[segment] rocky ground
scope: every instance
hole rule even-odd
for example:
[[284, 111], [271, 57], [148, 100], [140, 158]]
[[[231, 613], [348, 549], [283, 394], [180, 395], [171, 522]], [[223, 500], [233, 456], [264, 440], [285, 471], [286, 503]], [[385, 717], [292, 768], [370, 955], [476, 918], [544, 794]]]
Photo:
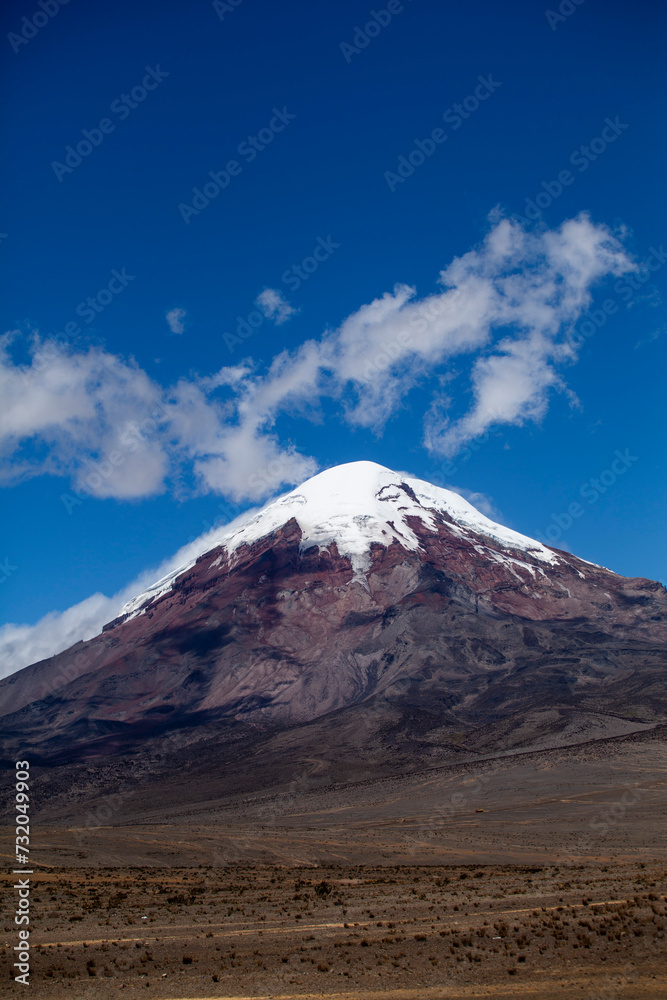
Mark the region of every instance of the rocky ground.
[[[317, 869], [253, 866], [234, 868], [53, 868], [32, 877], [32, 995], [49, 1000], [122, 997], [195, 998], [268, 997], [396, 998], [515, 997], [659, 998], [667, 995], [666, 953], [667, 905], [664, 864], [639, 863], [611, 866], [553, 866], [321, 867]], [[20, 995], [7, 962], [0, 991], [3, 997]], [[6, 914], [14, 910], [10, 875], [2, 885]], [[13, 944], [14, 928], [6, 918], [7, 942]]]
[[[311, 756], [302, 755], [303, 743], [272, 743], [251, 769], [245, 760], [228, 769], [191, 750], [173, 766], [157, 765], [148, 757], [119, 758], [73, 769], [32, 769], [33, 843], [41, 863], [50, 866], [168, 866], [281, 865], [286, 866], [512, 864], [536, 865], [617, 864], [654, 860], [667, 864], [667, 740], [650, 731], [576, 746], [504, 754], [460, 761], [438, 760], [407, 773], [368, 778], [369, 766], [347, 760], [345, 738], [339, 740], [337, 762], [324, 738]], [[251, 770], [273, 788], [254, 787], [246, 779]]]
[[[341, 734], [350, 733], [355, 763], [368, 760], [377, 772], [463, 752], [482, 753], [616, 735], [667, 724], [666, 656], [667, 590], [656, 581], [628, 578], [511, 533], [473, 512], [463, 516], [457, 495], [405, 482], [377, 466], [354, 505], [358, 513], [340, 523], [341, 496], [316, 506], [314, 521], [304, 514], [304, 496], [268, 509], [246, 533], [248, 544], [215, 547], [175, 577], [171, 587], [146, 594], [96, 636], [0, 680], [1, 760], [30, 758], [32, 766], [60, 767], [145, 754], [149, 742], [156, 756], [170, 757], [196, 742], [199, 754], [231, 766], [241, 745], [245, 759], [264, 754], [270, 742], [298, 744], [301, 757], [316, 754], [323, 740], [337, 760]], [[369, 548], [361, 564], [344, 554], [350, 537], [357, 538], [360, 522]], [[253, 760], [243, 779], [260, 782], [264, 770]], [[331, 540], [331, 532], [339, 540], [319, 549], [313, 538]], [[297, 515], [314, 527], [312, 537], [301, 528]]]
[[[271, 740], [255, 757], [243, 759], [240, 750], [231, 766], [189, 744], [162, 758], [149, 744], [145, 753], [83, 762], [68, 768], [31, 767], [32, 995], [45, 1000], [102, 1000], [154, 996], [162, 1000], [255, 998], [303, 1000], [326, 996], [340, 1000], [464, 1000], [470, 997], [614, 1000], [650, 1000], [666, 996], [667, 750], [663, 727], [571, 745], [505, 750], [492, 756], [471, 750], [461, 735], [459, 754], [435, 754], [409, 771], [380, 755], [359, 757], [354, 730], [339, 726], [335, 742], [319, 727], [308, 743], [291, 733]], [[18, 941], [12, 874], [4, 876], [6, 955]], [[0, 998], [21, 996], [8, 960], [0, 975]], [[14, 828], [4, 830], [6, 845], [13, 842]]]

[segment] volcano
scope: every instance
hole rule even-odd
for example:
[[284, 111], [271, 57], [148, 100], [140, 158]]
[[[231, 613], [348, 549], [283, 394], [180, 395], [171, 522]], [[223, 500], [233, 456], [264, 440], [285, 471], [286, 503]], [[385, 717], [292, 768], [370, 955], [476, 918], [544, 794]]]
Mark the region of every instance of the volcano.
[[215, 539], [213, 547], [133, 599], [99, 635], [0, 681], [5, 760], [19, 752], [47, 765], [132, 753], [149, 741], [171, 738], [250, 746], [277, 734], [298, 733], [314, 744], [341, 741], [382, 763], [442, 755], [536, 745], [558, 738], [585, 739], [593, 732], [625, 733], [663, 722], [667, 715], [665, 640], [667, 636], [667, 592], [658, 582], [621, 576], [495, 523], [455, 493], [369, 462], [354, 462], [322, 472]]

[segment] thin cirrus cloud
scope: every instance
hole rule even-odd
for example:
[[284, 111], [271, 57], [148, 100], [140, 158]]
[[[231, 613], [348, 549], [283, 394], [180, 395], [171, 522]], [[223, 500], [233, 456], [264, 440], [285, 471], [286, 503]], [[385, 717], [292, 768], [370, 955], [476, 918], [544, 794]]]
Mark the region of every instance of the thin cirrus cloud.
[[181, 308], [173, 308], [166, 313], [166, 321], [172, 333], [180, 335], [184, 332], [185, 327], [186, 311]]
[[[263, 373], [247, 361], [204, 377], [188, 376], [165, 388], [153, 380], [135, 362], [93, 347], [86, 351], [59, 349], [35, 335], [31, 366], [14, 364], [11, 356], [12, 334], [0, 338], [0, 378], [6, 403], [0, 421], [1, 474], [6, 484], [44, 473], [67, 476], [80, 494], [126, 499], [162, 493], [189, 471], [197, 491], [221, 493], [235, 500], [257, 501], [316, 472], [317, 461], [278, 437], [274, 426], [282, 413], [312, 414], [326, 398], [335, 401], [342, 421], [381, 433], [387, 421], [399, 410], [408, 391], [438, 373], [446, 384], [453, 358], [468, 381], [456, 400], [435, 390], [425, 405], [423, 443], [432, 454], [449, 457], [496, 425], [518, 425], [544, 417], [553, 391], [567, 391], [562, 370], [576, 360], [576, 350], [564, 335], [590, 304], [593, 285], [608, 275], [619, 275], [635, 267], [615, 235], [583, 214], [554, 230], [531, 232], [509, 219], [494, 219], [482, 244], [452, 261], [439, 275], [437, 291], [419, 299], [414, 289], [402, 284], [355, 311], [334, 330], [277, 355]], [[263, 304], [278, 322], [281, 308], [292, 308], [267, 288]], [[472, 398], [467, 413], [456, 412], [459, 398]]]
[[271, 320], [277, 325], [281, 325], [287, 321], [291, 316], [298, 312], [288, 301], [280, 290], [269, 288], [265, 288], [258, 296], [255, 301], [263, 313], [265, 317]]

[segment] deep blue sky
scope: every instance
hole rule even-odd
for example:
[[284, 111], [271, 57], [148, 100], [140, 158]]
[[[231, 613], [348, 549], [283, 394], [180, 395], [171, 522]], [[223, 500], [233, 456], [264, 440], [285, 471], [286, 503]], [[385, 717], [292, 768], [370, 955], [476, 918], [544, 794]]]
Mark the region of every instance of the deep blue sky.
[[[552, 31], [541, 4], [411, 2], [349, 63], [340, 49], [369, 18], [373, 5], [347, 0], [332, 4], [244, 0], [221, 20], [211, 4], [70, 1], [15, 54], [7, 37], [39, 9], [36, 3], [7, 3], [1, 13], [4, 81], [2, 187], [2, 330], [21, 330], [10, 346], [15, 363], [27, 361], [30, 330], [46, 337], [76, 319], [76, 306], [124, 268], [135, 278], [69, 345], [83, 352], [90, 343], [135, 362], [162, 386], [251, 357], [260, 372], [280, 350], [314, 338], [399, 282], [415, 285], [419, 296], [434, 292], [439, 271], [482, 240], [494, 205], [514, 216], [569, 164], [571, 153], [600, 135], [608, 117], [629, 126], [542, 214], [550, 229], [586, 210], [595, 224], [626, 227], [625, 245], [640, 261], [667, 239], [664, 188], [664, 9], [654, 2], [586, 1]], [[609, 281], [593, 289], [595, 306], [611, 295], [620, 307], [561, 373], [579, 406], [564, 392], [553, 392], [541, 421], [498, 425], [468, 461], [453, 457], [445, 481], [489, 496], [504, 523], [542, 539], [553, 518], [579, 498], [580, 486], [610, 467], [617, 448], [638, 458], [559, 539], [577, 554], [626, 574], [665, 579], [664, 462], [665, 289], [667, 268], [662, 268], [626, 304]], [[71, 479], [46, 472], [3, 490], [4, 556], [14, 568], [2, 588], [4, 621], [32, 623], [48, 611], [62, 610], [97, 590], [112, 594], [148, 565], [156, 564], [218, 517], [221, 495], [195, 495], [190, 481], [141, 500], [88, 499], [69, 516], [60, 499]], [[277, 432], [323, 466], [365, 457], [433, 480], [444, 461], [423, 448], [422, 420], [430, 395], [418, 386], [380, 434], [346, 425], [335, 405], [325, 402], [321, 422], [281, 415]], [[297, 116], [189, 226], [177, 208], [233, 157], [241, 140], [268, 125], [277, 107]], [[443, 111], [466, 98], [489, 73], [501, 85], [404, 184], [391, 193], [383, 174], [442, 122]], [[268, 321], [233, 354], [223, 340], [265, 287], [282, 289], [299, 313], [279, 327]], [[51, 165], [107, 116], [116, 127], [61, 183]], [[296, 292], [280, 281], [284, 272], [311, 253], [319, 236], [341, 245]], [[169, 75], [123, 121], [109, 106], [157, 66]], [[170, 332], [164, 314], [177, 306], [187, 312], [184, 334]], [[469, 400], [464, 389], [454, 405], [464, 411]]]

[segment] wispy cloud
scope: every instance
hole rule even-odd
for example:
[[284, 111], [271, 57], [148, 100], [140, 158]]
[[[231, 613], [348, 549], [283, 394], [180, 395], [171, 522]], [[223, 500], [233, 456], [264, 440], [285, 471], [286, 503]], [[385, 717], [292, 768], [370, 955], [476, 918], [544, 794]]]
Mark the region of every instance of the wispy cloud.
[[[7, 676], [22, 668], [70, 647], [76, 642], [92, 638], [100, 633], [104, 625], [118, 616], [124, 606], [130, 599], [143, 592], [155, 582], [190, 564], [200, 555], [216, 546], [223, 535], [234, 530], [235, 526], [256, 514], [259, 508], [252, 506], [227, 524], [208, 530], [184, 546], [157, 566], [145, 570], [114, 595], [108, 596], [98, 592], [62, 612], [50, 612], [33, 625], [23, 624], [6, 624], [0, 627], [0, 678]], [[446, 488], [463, 496], [478, 509], [490, 517], [497, 518], [498, 512], [487, 495], [447, 484]]]
[[266, 288], [260, 294], [255, 301], [264, 314], [266, 318], [274, 321], [276, 325], [281, 325], [285, 322], [293, 315], [298, 312], [288, 301], [280, 290], [270, 288]]
[[[317, 472], [317, 462], [277, 435], [276, 420], [286, 412], [310, 416], [326, 398], [338, 404], [341, 420], [381, 432], [411, 388], [438, 373], [441, 387], [426, 406], [423, 443], [433, 454], [451, 455], [495, 425], [516, 425], [543, 417], [553, 390], [568, 392], [562, 372], [577, 356], [566, 333], [589, 304], [595, 282], [635, 267], [611, 232], [582, 216], [554, 230], [531, 234], [509, 220], [496, 221], [481, 245], [453, 261], [440, 274], [438, 291], [419, 300], [414, 289], [401, 285], [348, 316], [337, 329], [277, 355], [262, 373], [248, 360], [204, 376], [189, 375], [164, 388], [133, 362], [97, 347], [81, 352], [33, 337], [31, 365], [16, 364], [11, 355], [16, 334], [0, 337], [0, 476], [6, 484], [44, 473], [70, 477], [78, 496], [134, 498], [182, 488], [188, 469], [195, 489], [223, 494], [238, 501], [259, 501]], [[215, 544], [214, 534], [203, 536], [111, 597], [97, 593], [64, 612], [47, 615], [34, 626], [9, 624], [0, 629], [0, 657], [8, 673], [98, 633], [129, 598]], [[490, 516], [497, 516], [489, 497], [450, 486]], [[455, 392], [454, 359], [459, 378], [466, 379], [463, 391]], [[472, 396], [467, 412], [455, 414], [461, 400]]]
[[656, 341], [664, 333], [666, 328], [664, 327], [658, 327], [653, 330], [645, 337], [640, 339], [635, 343], [634, 348], [635, 350], [648, 345]]
[[471, 504], [479, 511], [493, 520], [502, 522], [502, 516], [498, 510], [491, 497], [484, 493], [468, 489], [447, 483], [444, 488], [461, 496]]
[[109, 597], [101, 593], [94, 594], [63, 612], [50, 612], [33, 625], [6, 624], [0, 628], [0, 677], [6, 676], [25, 666], [55, 654], [80, 640], [88, 639], [100, 633], [104, 624], [118, 616], [125, 603], [158, 580], [193, 561], [202, 553], [214, 547], [221, 533], [233, 530], [235, 524], [254, 514], [251, 508], [223, 527], [210, 530], [183, 547], [156, 567], [144, 571], [119, 592]]
[[13, 335], [0, 336], [0, 387], [4, 401], [0, 418], [0, 481], [9, 484], [43, 473], [70, 476], [75, 483], [89, 466], [120, 450], [125, 458], [116, 468], [113, 478], [88, 490], [96, 495], [129, 499], [162, 492], [169, 465], [168, 454], [160, 435], [133, 434], [135, 428], [149, 427], [162, 406], [162, 389], [131, 360], [125, 360], [97, 348], [82, 352], [69, 351], [35, 336], [32, 343], [32, 365], [14, 365], [9, 354]]
[[[618, 275], [635, 267], [610, 231], [583, 215], [552, 231], [530, 232], [508, 219], [495, 220], [483, 244], [454, 260], [440, 273], [438, 291], [419, 299], [414, 289], [402, 284], [348, 316], [337, 329], [277, 355], [262, 373], [246, 362], [203, 377], [191, 375], [168, 387], [158, 385], [134, 362], [93, 347], [85, 352], [62, 349], [43, 364], [44, 344], [35, 336], [32, 365], [22, 367], [11, 359], [12, 337], [0, 339], [0, 385], [5, 403], [0, 421], [1, 474], [7, 483], [42, 473], [69, 476], [95, 496], [136, 497], [159, 493], [191, 473], [196, 489], [257, 501], [316, 472], [317, 462], [277, 436], [276, 422], [283, 413], [312, 415], [326, 398], [335, 401], [342, 421], [381, 433], [387, 421], [398, 412], [408, 391], [438, 373], [448, 393], [436, 392], [424, 408], [424, 446], [434, 454], [450, 456], [495, 425], [520, 425], [544, 417], [553, 391], [567, 391], [563, 372], [577, 357], [565, 334], [590, 303], [592, 287], [607, 275]], [[289, 304], [269, 288], [261, 295], [277, 321]], [[450, 379], [455, 358], [460, 383]], [[470, 398], [471, 406], [461, 414], [461, 402]]]
[[182, 334], [185, 328], [184, 323], [186, 316], [186, 311], [181, 308], [173, 308], [166, 313], [166, 321], [172, 333], [177, 334]]

